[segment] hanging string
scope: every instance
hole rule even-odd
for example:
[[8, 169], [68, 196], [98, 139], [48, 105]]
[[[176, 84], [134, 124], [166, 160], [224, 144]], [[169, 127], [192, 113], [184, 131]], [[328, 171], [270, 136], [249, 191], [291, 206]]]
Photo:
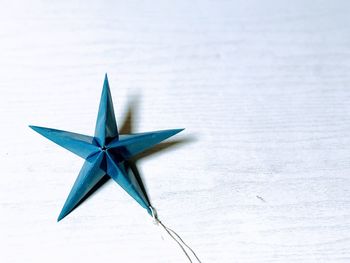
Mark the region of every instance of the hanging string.
[[[195, 257], [197, 260], [197, 261], [201, 263], [200, 259], [198, 257], [191, 247], [187, 245], [177, 233], [173, 230], [167, 227], [166, 228], [174, 234], [191, 252]], [[161, 221], [160, 223], [162, 224]]]
[[180, 247], [189, 261], [190, 262], [192, 263], [193, 262], [191, 258], [188, 254], [184, 246], [191, 251], [191, 252], [195, 257], [199, 263], [201, 263], [200, 259], [198, 257], [191, 247], [189, 247], [177, 233], [173, 230], [164, 225], [159, 219], [156, 211], [151, 205], [150, 208], [152, 212], [152, 216], [154, 220], [155, 224], [162, 226], [164, 229], [169, 235]]

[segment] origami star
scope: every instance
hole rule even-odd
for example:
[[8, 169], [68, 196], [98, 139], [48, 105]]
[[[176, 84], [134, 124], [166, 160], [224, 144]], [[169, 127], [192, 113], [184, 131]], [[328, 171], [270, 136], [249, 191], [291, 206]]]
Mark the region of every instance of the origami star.
[[61, 130], [29, 125], [32, 129], [48, 139], [81, 157], [86, 159], [73, 186], [57, 220], [58, 222], [71, 212], [98, 183], [106, 174], [116, 182], [132, 197], [144, 208], [152, 215], [152, 208], [144, 186], [140, 177], [132, 173], [128, 173], [124, 164], [134, 156], [150, 148], [164, 140], [182, 131], [184, 129], [174, 129], [132, 134], [123, 135], [119, 134], [115, 117], [108, 79], [106, 73], [99, 107], [94, 137]]

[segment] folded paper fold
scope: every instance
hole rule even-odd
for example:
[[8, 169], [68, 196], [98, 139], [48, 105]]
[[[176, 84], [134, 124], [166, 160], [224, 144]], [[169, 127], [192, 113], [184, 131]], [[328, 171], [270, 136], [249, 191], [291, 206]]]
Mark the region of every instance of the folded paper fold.
[[68, 150], [85, 159], [99, 151], [99, 147], [94, 144], [94, 139], [93, 137], [75, 133], [70, 132], [61, 130], [42, 127], [30, 125], [29, 127], [43, 136], [59, 145]]
[[149, 132], [134, 134], [123, 136], [118, 140], [113, 140], [109, 145], [108, 143], [108, 148], [113, 149], [118, 148], [123, 150], [124, 158], [127, 159], [151, 148], [157, 144], [170, 137], [182, 131], [184, 129], [172, 129], [170, 130], [163, 130], [159, 131]]
[[100, 153], [95, 155], [91, 157], [90, 156], [90, 160], [85, 161], [73, 186], [71, 190], [61, 211], [57, 220], [59, 221], [71, 212], [83, 199], [102, 178], [106, 173], [100, 167], [102, 161], [104, 156]]
[[107, 145], [108, 141], [114, 139], [118, 139], [118, 131], [114, 111], [112, 99], [110, 91], [108, 79], [106, 73], [99, 107], [95, 130], [95, 138], [101, 147]]

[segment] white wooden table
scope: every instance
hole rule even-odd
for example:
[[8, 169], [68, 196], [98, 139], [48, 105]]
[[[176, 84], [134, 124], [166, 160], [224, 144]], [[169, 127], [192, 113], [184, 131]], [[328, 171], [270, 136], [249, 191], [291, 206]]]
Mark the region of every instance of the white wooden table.
[[108, 73], [118, 121], [123, 124], [129, 108], [132, 114], [134, 132], [186, 127], [186, 131], [173, 139], [181, 142], [141, 159], [136, 163], [162, 221], [174, 229], [192, 246], [204, 262], [350, 262], [350, 1], [89, 1], [1, 1], [0, 16], [0, 117], [1, 124], [0, 157], [0, 262], [187, 262], [179, 249], [166, 235], [162, 241], [160, 232], [146, 212], [115, 183], [110, 180], [60, 223], [56, 219], [83, 162], [80, 158], [57, 146], [30, 130], [27, 125], [32, 124], [73, 131], [92, 135], [104, 74]]

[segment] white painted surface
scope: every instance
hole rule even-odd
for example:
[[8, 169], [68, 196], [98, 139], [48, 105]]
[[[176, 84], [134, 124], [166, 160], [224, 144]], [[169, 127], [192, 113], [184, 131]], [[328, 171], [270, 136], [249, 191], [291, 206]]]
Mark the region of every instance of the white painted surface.
[[55, 145], [27, 128], [29, 123], [89, 134], [93, 133], [104, 73], [108, 71], [117, 117], [121, 124], [131, 102], [135, 105], [135, 132], [186, 127], [186, 132], [177, 137], [188, 141], [143, 159], [137, 162], [154, 205], [164, 223], [178, 231], [205, 262], [350, 262], [350, 76], [350, 1], [257, 1], [101, 1], [2, 1], [0, 11], [0, 118], [1, 124], [0, 243], [1, 247], [0, 262], [186, 262], [180, 251], [169, 239], [162, 240], [157, 229], [143, 209], [111, 181], [105, 185], [59, 224], [56, 219], [83, 162], [79, 158]]

